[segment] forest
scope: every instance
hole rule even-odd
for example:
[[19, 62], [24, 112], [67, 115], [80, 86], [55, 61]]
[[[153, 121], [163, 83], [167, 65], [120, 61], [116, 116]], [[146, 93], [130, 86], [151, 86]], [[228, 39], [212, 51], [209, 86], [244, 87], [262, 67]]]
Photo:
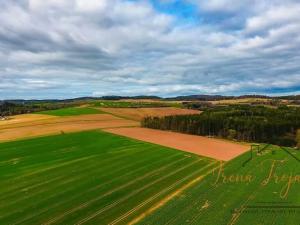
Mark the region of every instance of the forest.
[[58, 109], [66, 107], [70, 107], [78, 105], [79, 104], [74, 103], [58, 102], [49, 102], [29, 103], [31, 102], [23, 103], [19, 103], [7, 101], [0, 101], [0, 117], [3, 117], [15, 115], [29, 113], [37, 112], [41, 111], [48, 110]]
[[150, 128], [175, 131], [183, 133], [208, 136], [213, 137], [217, 137], [240, 141], [263, 143], [268, 143], [285, 146], [296, 146], [299, 139], [300, 142], [298, 129], [300, 129], [300, 108], [283, 106], [276, 108], [261, 106], [239, 105], [233, 105], [231, 106], [226, 106], [209, 109], [198, 115], [180, 115], [161, 117], [146, 117], [142, 122], [142, 126]]

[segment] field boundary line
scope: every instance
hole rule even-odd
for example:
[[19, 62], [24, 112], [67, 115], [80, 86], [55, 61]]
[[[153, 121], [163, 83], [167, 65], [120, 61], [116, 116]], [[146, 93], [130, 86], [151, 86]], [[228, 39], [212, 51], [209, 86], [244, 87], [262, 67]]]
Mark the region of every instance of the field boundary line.
[[[167, 196], [157, 203], [152, 207], [133, 220], [128, 223], [128, 225], [133, 225], [137, 223], [148, 215], [155, 211], [156, 210], [161, 207], [175, 197], [199, 181], [200, 181], [208, 174], [216, 168], [213, 168], [213, 169], [206, 173], [200, 175], [191, 181], [176, 190], [172, 193]], [[172, 189], [179, 184], [192, 177], [196, 174], [210, 167], [211, 165], [216, 164], [216, 162], [212, 162], [191, 174], [177, 181], [173, 184], [167, 188], [164, 189], [158, 193], [153, 196], [149, 198], [144, 202], [140, 204], [109, 224], [110, 225], [114, 225], [119, 222], [125, 219], [131, 214], [138, 210], [150, 202], [166, 192]]]
[[79, 221], [76, 225], [81, 225], [97, 216], [111, 208], [120, 203], [128, 199], [136, 194], [157, 183], [189, 167], [205, 159], [198, 159], [180, 168], [153, 181], [149, 183], [134, 191], [120, 199], [112, 203], [97, 211], [91, 215]]

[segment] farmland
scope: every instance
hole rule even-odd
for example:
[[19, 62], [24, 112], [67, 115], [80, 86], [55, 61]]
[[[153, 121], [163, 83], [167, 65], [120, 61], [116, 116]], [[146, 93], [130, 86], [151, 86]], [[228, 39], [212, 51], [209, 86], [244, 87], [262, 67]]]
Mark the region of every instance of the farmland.
[[153, 204], [157, 204], [164, 198], [177, 192], [194, 180], [198, 180], [217, 165], [217, 161], [207, 158], [197, 156], [192, 154], [134, 140], [98, 131], [83, 132], [59, 135], [5, 143], [0, 144], [1, 167], [0, 172], [1, 179], [0, 190], [0, 224], [125, 224], [151, 208]]
[[64, 132], [70, 132], [87, 130], [103, 128], [107, 128], [127, 126], [138, 126], [140, 123], [130, 120], [123, 119], [109, 114], [98, 114], [70, 116], [60, 116], [40, 115], [36, 114], [37, 120], [31, 120], [36, 117], [29, 114], [28, 115], [16, 116], [11, 118], [11, 120], [4, 121], [0, 121], [0, 142], [2, 141], [13, 140], [32, 137], [63, 133]]
[[154, 117], [161, 117], [171, 115], [190, 115], [197, 114], [201, 113], [198, 110], [184, 109], [172, 107], [161, 107], [155, 108], [151, 107], [141, 108], [111, 108], [105, 107], [103, 108], [99, 108], [101, 111], [115, 115], [121, 117], [134, 120], [141, 121], [143, 118], [151, 116]]
[[300, 0], [67, 0], [0, 0], [0, 225], [300, 225]]
[[300, 203], [299, 184], [300, 186], [300, 163], [296, 158], [300, 159], [300, 152], [287, 148], [283, 149], [275, 146], [267, 146], [259, 155], [255, 152], [252, 160], [249, 161], [249, 153], [246, 153], [224, 165], [219, 180], [218, 177], [220, 170], [218, 169], [204, 180], [173, 199], [164, 206], [151, 215], [143, 219], [139, 224], [166, 224], [170, 225], [195, 224], [212, 225], [210, 224], [225, 225], [246, 225], [250, 224], [277, 225], [289, 224], [290, 225], [298, 225], [300, 211], [299, 207]]
[[132, 100], [112, 101], [106, 100], [104, 101], [96, 101], [91, 104], [94, 106], [99, 107], [118, 108], [144, 108], [163, 107], [181, 107], [181, 103], [177, 102], [160, 101], [154, 100]]
[[91, 108], [85, 107], [72, 107], [70, 108], [64, 108], [55, 110], [51, 110], [38, 112], [38, 114], [50, 115], [57, 116], [71, 116], [82, 115], [97, 114], [101, 113], [99, 110]]
[[270, 108], [262, 106], [236, 105], [223, 107], [207, 110], [199, 115], [182, 115], [168, 116], [160, 118], [152, 117], [145, 118], [142, 122], [142, 126], [150, 128], [175, 131], [179, 132], [199, 135], [219, 137], [234, 140], [250, 142], [269, 143], [277, 145], [293, 147], [297, 145], [296, 132], [300, 125], [300, 109], [296, 107], [291, 107], [283, 106], [276, 108]]
[[[299, 192], [300, 178], [300, 152], [290, 148], [263, 144], [249, 153], [250, 144], [154, 129], [140, 127], [140, 119], [149, 114], [159, 117], [170, 114], [194, 114], [194, 110], [167, 107], [159, 108], [105, 108], [96, 109], [83, 106], [79, 108], [67, 108], [35, 114], [12, 116], [8, 120], [0, 121], [0, 162], [0, 224], [44, 225], [57, 224], [131, 224], [154, 225], [167, 224], [180, 225], [184, 224], [205, 225], [246, 225], [250, 224], [275, 225], [298, 225], [300, 198]], [[278, 163], [270, 179], [266, 181], [274, 162]], [[8, 142], [5, 141], [23, 138], [33, 138]]]
[[104, 129], [105, 131], [124, 136], [144, 141], [158, 144], [189, 152], [203, 156], [209, 157], [220, 160], [227, 161], [232, 159], [236, 157], [249, 150], [250, 146], [246, 144], [240, 144], [227, 141], [221, 140], [198, 136], [158, 130], [152, 129], [143, 128], [135, 127], [122, 127], [120, 128], [112, 128]]

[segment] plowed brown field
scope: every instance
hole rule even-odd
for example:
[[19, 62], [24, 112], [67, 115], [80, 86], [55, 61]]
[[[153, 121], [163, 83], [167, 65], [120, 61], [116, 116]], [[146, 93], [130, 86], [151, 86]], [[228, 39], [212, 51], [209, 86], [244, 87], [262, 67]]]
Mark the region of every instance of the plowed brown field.
[[63, 132], [71, 132], [94, 129], [103, 129], [109, 132], [169, 147], [217, 159], [226, 161], [236, 157], [249, 149], [249, 146], [239, 144], [221, 140], [199, 136], [182, 134], [178, 133], [144, 128], [140, 128], [139, 120], [146, 116], [162, 116], [169, 115], [192, 114], [199, 113], [199, 111], [174, 108], [102, 108], [101, 110], [111, 114], [100, 114], [73, 116], [63, 117], [31, 114], [15, 116], [8, 120], [0, 121], [0, 141], [5, 141], [53, 134], [57, 134]]
[[136, 127], [134, 128], [119, 128], [105, 129], [105, 131], [116, 134], [140, 140], [157, 144], [181, 150], [216, 159], [226, 161], [230, 160], [245, 152], [249, 150], [249, 146], [216, 139], [193, 135], [182, 134], [173, 132], [157, 130], [145, 128], [140, 128]]

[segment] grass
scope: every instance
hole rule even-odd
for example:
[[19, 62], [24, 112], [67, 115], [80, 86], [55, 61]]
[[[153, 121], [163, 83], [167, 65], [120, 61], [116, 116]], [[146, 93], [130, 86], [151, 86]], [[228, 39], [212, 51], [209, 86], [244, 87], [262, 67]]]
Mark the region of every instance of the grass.
[[126, 224], [134, 218], [147, 210], [166, 196], [177, 190], [190, 181], [214, 168], [216, 161], [184, 152], [164, 147], [98, 131], [84, 132], [65, 134], [12, 142], [0, 143], [0, 224], [64, 224]]
[[[275, 146], [269, 145], [258, 155], [254, 154], [254, 157], [243, 167], [244, 162], [249, 159], [249, 152], [227, 163], [224, 167], [224, 174], [228, 179], [232, 174], [231, 181], [222, 179], [217, 180], [219, 170], [206, 177], [204, 181], [187, 190], [180, 196], [173, 199], [167, 204], [151, 215], [145, 218], [140, 224], [157, 224], [180, 225], [185, 224], [224, 225], [245, 225], [249, 224], [278, 225], [284, 224], [295, 225], [299, 225], [300, 205], [300, 195], [299, 191], [300, 183], [300, 162], [295, 158], [300, 158], [300, 152], [292, 149], [282, 149]], [[279, 160], [275, 170], [269, 181], [268, 179], [274, 160]], [[288, 186], [289, 176], [293, 176], [293, 181], [286, 194], [286, 191]], [[247, 175], [253, 178], [247, 180]]]
[[55, 110], [51, 110], [39, 112], [37, 112], [37, 114], [41, 114], [57, 116], [74, 116], [81, 115], [94, 114], [98, 114], [102, 112], [96, 109], [84, 107], [84, 108], [73, 107], [71, 108], [64, 108]]

